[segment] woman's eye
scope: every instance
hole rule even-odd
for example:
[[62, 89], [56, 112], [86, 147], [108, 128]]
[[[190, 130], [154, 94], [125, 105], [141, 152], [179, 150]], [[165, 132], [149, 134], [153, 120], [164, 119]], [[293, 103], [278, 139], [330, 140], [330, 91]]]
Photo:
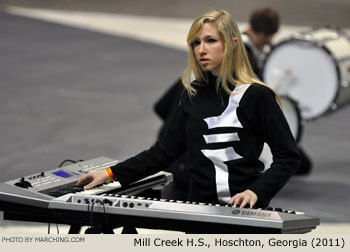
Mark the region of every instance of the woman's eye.
[[211, 44], [216, 42], [216, 40], [214, 39], [208, 39], [208, 43], [212, 43]]
[[196, 40], [194, 41], [193, 41], [192, 45], [195, 46], [199, 45], [201, 43], [197, 40]]

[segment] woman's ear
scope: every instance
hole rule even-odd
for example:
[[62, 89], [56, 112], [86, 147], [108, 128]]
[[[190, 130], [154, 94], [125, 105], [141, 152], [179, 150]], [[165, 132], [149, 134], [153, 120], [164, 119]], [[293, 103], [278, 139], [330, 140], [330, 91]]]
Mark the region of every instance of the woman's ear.
[[235, 36], [233, 39], [233, 49], [235, 50], [238, 44], [238, 40]]

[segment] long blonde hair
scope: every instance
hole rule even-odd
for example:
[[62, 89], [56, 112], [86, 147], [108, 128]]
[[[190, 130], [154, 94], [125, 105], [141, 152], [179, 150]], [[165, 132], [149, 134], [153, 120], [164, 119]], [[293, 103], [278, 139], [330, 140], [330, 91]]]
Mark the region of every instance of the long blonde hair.
[[[187, 67], [182, 76], [182, 81], [187, 91], [191, 97], [196, 95], [196, 90], [192, 85], [193, 75], [198, 82], [208, 81], [206, 73], [202, 69], [195, 57], [193, 44], [199, 31], [200, 31], [205, 23], [212, 23], [217, 25], [218, 34], [224, 45], [224, 55], [217, 81], [217, 90], [221, 84], [221, 87], [229, 94], [233, 93], [228, 85], [237, 85], [249, 83], [257, 83], [268, 87], [265, 83], [261, 82], [255, 75], [250, 64], [237, 24], [233, 17], [227, 12], [223, 10], [213, 10], [205, 13], [197, 18], [193, 23], [189, 31], [187, 38], [187, 42], [189, 49], [188, 67]], [[237, 46], [234, 41], [233, 38], [237, 38]]]

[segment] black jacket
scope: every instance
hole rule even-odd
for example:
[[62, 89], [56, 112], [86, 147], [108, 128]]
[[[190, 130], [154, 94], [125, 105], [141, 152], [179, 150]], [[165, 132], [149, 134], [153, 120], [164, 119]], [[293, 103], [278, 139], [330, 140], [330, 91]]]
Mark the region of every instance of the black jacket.
[[[167, 168], [182, 155], [187, 151], [187, 165], [190, 171], [190, 177], [189, 200], [209, 203], [226, 202], [234, 195], [247, 189], [254, 191], [258, 197], [258, 206], [262, 207], [267, 206], [271, 198], [283, 187], [299, 166], [299, 152], [286, 120], [276, 100], [274, 93], [267, 87], [257, 84], [247, 84], [236, 87], [242, 89], [241, 93], [229, 95], [222, 90], [217, 91], [215, 85], [216, 79], [211, 75], [209, 83], [197, 83], [197, 96], [190, 99], [186, 92], [182, 95], [178, 106], [169, 122], [164, 134], [151, 148], [131, 158], [112, 167], [112, 171], [122, 185], [128, 184], [141, 178]], [[274, 159], [270, 169], [263, 173], [264, 165], [259, 159], [265, 141], [270, 146]]]

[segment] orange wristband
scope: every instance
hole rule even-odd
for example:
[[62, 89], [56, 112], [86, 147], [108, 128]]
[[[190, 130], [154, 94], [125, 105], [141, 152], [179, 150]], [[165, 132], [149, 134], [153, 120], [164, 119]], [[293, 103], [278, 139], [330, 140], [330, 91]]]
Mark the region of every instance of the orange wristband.
[[106, 169], [106, 173], [108, 178], [108, 180], [114, 180], [115, 178], [115, 177], [112, 171], [111, 172], [111, 168], [110, 167]]

